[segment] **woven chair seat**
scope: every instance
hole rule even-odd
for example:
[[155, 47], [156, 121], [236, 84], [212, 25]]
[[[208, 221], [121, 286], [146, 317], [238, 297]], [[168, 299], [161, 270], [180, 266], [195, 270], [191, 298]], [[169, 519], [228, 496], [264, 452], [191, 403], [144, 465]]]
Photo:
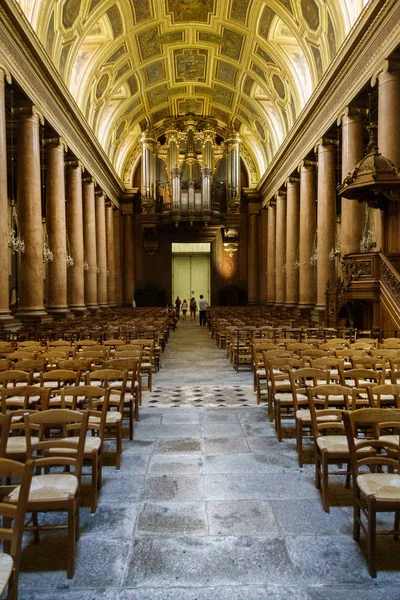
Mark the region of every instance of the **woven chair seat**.
[[[27, 449], [26, 444], [26, 436], [15, 436], [9, 438], [7, 442], [6, 454], [22, 454], [26, 453]], [[35, 437], [31, 437], [32, 443], [38, 443], [40, 438]]]
[[[94, 450], [99, 450], [101, 446], [101, 438], [92, 436], [87, 436], [85, 439], [84, 455], [90, 454]], [[76, 452], [68, 448], [54, 448], [48, 453], [53, 454], [57, 454], [66, 455]], [[79, 438], [74, 436], [69, 438], [67, 440], [75, 443], [79, 443]]]
[[380, 440], [387, 442], [390, 442], [394, 444], [399, 445], [400, 444], [400, 440], [399, 435], [390, 434], [392, 435], [388, 435], [380, 436], [379, 439]]
[[[28, 507], [30, 502], [36, 502], [56, 500], [67, 500], [72, 495], [76, 494], [78, 486], [78, 481], [75, 475], [66, 473], [59, 474], [49, 474], [33, 476], [28, 501]], [[8, 500], [12, 502], [17, 502], [18, 499], [20, 486], [18, 486], [8, 495]]]
[[[111, 411], [107, 412], [106, 420], [106, 424], [114, 424], [122, 419], [122, 414], [118, 411]], [[94, 417], [90, 417], [89, 420], [89, 424], [94, 423], [100, 423], [100, 418]]]
[[[317, 439], [317, 444], [320, 449], [337, 454], [342, 454], [346, 455], [349, 454], [349, 450], [348, 446], [347, 437], [344, 435], [325, 435], [327, 436], [322, 436]], [[360, 450], [360, 452], [370, 453], [373, 451], [371, 447], [365, 447]], [[357, 446], [362, 440], [355, 439], [355, 445]], [[325, 423], [325, 417], [324, 420]]]
[[[296, 413], [296, 419], [300, 419], [304, 422], [302, 423], [307, 423], [311, 424], [311, 413], [309, 409], [299, 409]], [[325, 422], [331, 421], [334, 422], [340, 420], [334, 415], [327, 415], [329, 416], [319, 417], [317, 415], [317, 420], [319, 419]]]
[[11, 576], [14, 564], [12, 557], [8, 554], [4, 553], [0, 553], [0, 594], [2, 595], [6, 587]]
[[400, 475], [387, 473], [365, 473], [367, 474], [362, 474], [357, 477], [357, 484], [361, 492], [367, 496], [374, 496], [377, 500], [384, 501], [400, 501]]

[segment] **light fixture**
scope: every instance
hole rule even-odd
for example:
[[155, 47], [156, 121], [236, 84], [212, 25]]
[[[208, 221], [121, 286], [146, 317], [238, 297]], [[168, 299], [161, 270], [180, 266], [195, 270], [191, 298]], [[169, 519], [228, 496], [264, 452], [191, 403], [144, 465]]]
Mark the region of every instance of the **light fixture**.
[[341, 256], [341, 250], [337, 234], [336, 236], [335, 243], [335, 247], [332, 247], [332, 248], [329, 254], [329, 260], [332, 261]]

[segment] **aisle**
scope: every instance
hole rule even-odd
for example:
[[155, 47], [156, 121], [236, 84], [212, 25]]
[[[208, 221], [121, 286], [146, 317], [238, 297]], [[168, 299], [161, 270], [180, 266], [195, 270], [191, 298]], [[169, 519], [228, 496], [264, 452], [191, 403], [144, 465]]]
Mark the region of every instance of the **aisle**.
[[175, 331], [170, 333], [169, 339], [166, 349], [161, 358], [162, 362], [162, 369], [154, 377], [153, 393], [144, 393], [144, 406], [238, 406], [242, 405], [247, 406], [256, 404], [256, 399], [252, 384], [252, 375], [250, 371], [241, 371], [237, 373], [227, 359], [224, 351], [218, 349], [207, 327], [200, 327], [198, 321], [193, 322], [189, 319], [185, 321], [180, 320]]
[[[378, 542], [378, 579], [369, 578], [365, 557], [365, 544], [358, 544], [352, 540], [352, 491], [344, 488], [344, 477], [330, 483], [331, 509], [329, 515], [323, 511], [319, 494], [314, 485], [314, 465], [308, 464], [302, 470], [298, 468], [294, 437], [277, 442], [273, 425], [267, 419], [265, 406], [220, 407], [216, 398], [214, 406], [197, 405], [171, 408], [152, 404], [142, 407], [132, 442], [124, 438], [121, 471], [106, 465], [103, 470], [103, 485], [96, 514], [91, 515], [85, 491], [81, 518], [76, 571], [73, 580], [67, 580], [65, 570], [65, 532], [43, 534], [38, 545], [26, 536], [22, 564], [19, 600], [384, 600], [400, 600], [399, 544], [385, 538]], [[249, 372], [236, 374], [210, 339], [208, 331], [189, 324], [171, 335], [161, 372], [156, 375], [157, 387], [167, 393], [171, 384], [179, 376], [180, 391], [198, 389], [204, 397], [203, 383], [214, 391], [234, 389], [233, 381], [247, 383], [252, 380]]]

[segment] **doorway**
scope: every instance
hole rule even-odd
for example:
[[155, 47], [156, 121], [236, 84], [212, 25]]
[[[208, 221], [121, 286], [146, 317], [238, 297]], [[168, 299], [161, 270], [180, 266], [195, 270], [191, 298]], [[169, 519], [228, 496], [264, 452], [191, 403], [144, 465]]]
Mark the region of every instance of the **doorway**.
[[190, 298], [194, 296], [197, 301], [201, 293], [210, 303], [210, 261], [211, 243], [172, 243], [172, 302], [174, 303], [176, 297], [179, 296], [181, 300], [185, 299], [189, 302]]

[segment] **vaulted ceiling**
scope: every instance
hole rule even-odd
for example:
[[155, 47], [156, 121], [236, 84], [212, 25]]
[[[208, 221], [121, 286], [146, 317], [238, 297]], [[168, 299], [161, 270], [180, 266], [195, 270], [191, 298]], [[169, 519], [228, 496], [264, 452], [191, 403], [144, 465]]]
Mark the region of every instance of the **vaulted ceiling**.
[[146, 127], [154, 127], [161, 135], [164, 122], [171, 117], [188, 114], [214, 117], [222, 129], [237, 129], [241, 135], [242, 149], [253, 183], [258, 180], [327, 69], [367, 0], [19, 0], [19, 4], [124, 183], [130, 188], [133, 170], [140, 156], [140, 134]]

